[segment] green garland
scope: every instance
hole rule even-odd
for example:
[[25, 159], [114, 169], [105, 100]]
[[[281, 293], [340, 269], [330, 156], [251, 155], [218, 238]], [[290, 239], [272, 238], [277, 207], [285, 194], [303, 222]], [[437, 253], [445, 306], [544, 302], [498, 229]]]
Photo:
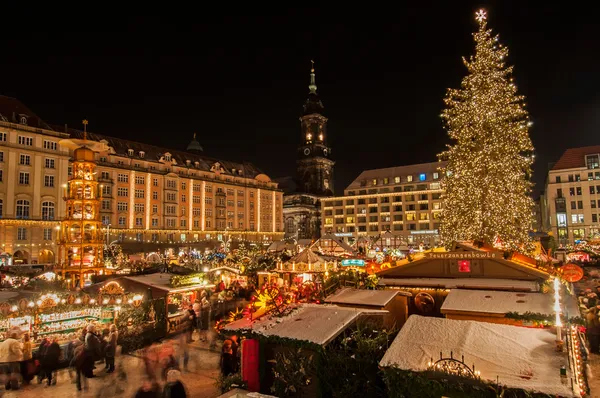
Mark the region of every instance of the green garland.
[[512, 388], [483, 381], [468, 381], [465, 379], [447, 377], [447, 379], [430, 379], [424, 373], [408, 371], [392, 367], [386, 367], [383, 371], [385, 381], [387, 388], [387, 395], [391, 398], [406, 398], [418, 396], [424, 398], [438, 398], [442, 396], [457, 398], [495, 398], [499, 397], [508, 398], [553, 398], [549, 395], [520, 389]]
[[[549, 325], [554, 325], [555, 321], [555, 315], [551, 315], [531, 312], [528, 311], [524, 313], [513, 312], [509, 312], [505, 314], [505, 318], [524, 321], [527, 322], [533, 322], [541, 324]], [[569, 317], [568, 322], [579, 325], [585, 325], [585, 320], [579, 316], [574, 317]]]
[[205, 274], [201, 272], [197, 273], [194, 273], [186, 275], [175, 275], [170, 278], [170, 286], [175, 288], [180, 287], [197, 284], [202, 282], [205, 278]]

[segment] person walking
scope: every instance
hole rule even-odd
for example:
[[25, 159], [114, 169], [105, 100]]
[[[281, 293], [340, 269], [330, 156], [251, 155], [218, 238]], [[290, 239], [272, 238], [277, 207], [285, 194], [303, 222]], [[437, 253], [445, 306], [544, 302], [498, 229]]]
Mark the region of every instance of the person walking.
[[107, 366], [107, 373], [112, 373], [115, 369], [115, 358], [117, 350], [117, 346], [118, 334], [117, 328], [115, 324], [111, 324], [109, 329], [110, 333], [109, 334], [105, 351], [105, 354]]
[[29, 384], [33, 376], [34, 372], [34, 366], [32, 358], [32, 344], [30, 340], [30, 335], [27, 333], [23, 334], [22, 351], [23, 358], [20, 366], [23, 383], [24, 385]]
[[193, 337], [193, 333], [196, 327], [197, 323], [197, 318], [192, 304], [190, 304], [188, 310], [188, 314], [189, 314], [188, 318], [190, 322], [188, 333], [189, 337], [188, 338], [188, 342], [190, 343], [194, 341], [192, 337]]
[[86, 354], [84, 347], [84, 343], [80, 341], [79, 345], [76, 345], [73, 352], [73, 356], [70, 363], [70, 367], [75, 368], [76, 374], [76, 378], [75, 382], [78, 390], [81, 391], [82, 387], [87, 390], [88, 383], [87, 382], [87, 378], [85, 374], [85, 366], [88, 366], [85, 358]]
[[226, 340], [223, 344], [220, 362], [222, 376], [226, 377], [235, 373], [235, 359], [233, 355], [232, 344], [231, 340]]
[[20, 363], [23, 358], [21, 343], [17, 340], [18, 336], [18, 332], [11, 330], [9, 333], [9, 337], [0, 344], [0, 362], [7, 375], [7, 381], [5, 386], [6, 390], [11, 390], [9, 389], [18, 390], [19, 388], [19, 382], [18, 378], [20, 374]]
[[597, 307], [591, 307], [586, 317], [587, 331], [586, 333], [590, 348], [591, 353], [597, 354], [600, 353], [600, 321], [598, 318], [598, 314]]
[[93, 373], [94, 365], [95, 361], [101, 359], [100, 346], [100, 341], [95, 334], [95, 326], [91, 324], [87, 326], [87, 332], [85, 337], [84, 348], [84, 362], [83, 367], [84, 375], [89, 378], [94, 377]]
[[54, 337], [53, 341], [48, 347], [44, 356], [42, 359], [41, 364], [43, 371], [47, 378], [47, 386], [56, 385], [56, 372], [59, 366], [59, 360], [61, 352], [61, 349], [58, 343], [58, 338]]

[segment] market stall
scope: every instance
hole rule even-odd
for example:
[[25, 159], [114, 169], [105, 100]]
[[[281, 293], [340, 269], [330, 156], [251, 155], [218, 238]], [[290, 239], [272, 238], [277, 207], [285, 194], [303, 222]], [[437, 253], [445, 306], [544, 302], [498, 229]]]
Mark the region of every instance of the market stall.
[[276, 269], [283, 277], [284, 282], [291, 283], [295, 280], [300, 279], [302, 282], [314, 280], [315, 274], [325, 273], [336, 269], [336, 262], [332, 261], [328, 261], [322, 257], [316, 254], [309, 248], [302, 251], [287, 261], [285, 262], [279, 262]]
[[5, 340], [9, 331], [17, 329], [21, 333], [29, 333], [35, 346], [45, 338], [51, 339], [57, 338], [62, 345], [80, 336], [82, 329], [92, 323], [99, 328], [103, 328], [114, 322], [122, 308], [129, 306], [140, 306], [143, 296], [128, 294], [118, 285], [109, 284], [106, 288], [99, 290], [98, 295], [78, 294], [70, 292], [48, 293], [44, 294], [20, 291], [6, 291], [0, 292], [0, 339]]
[[213, 289], [216, 285], [208, 283], [203, 273], [197, 273], [186, 275], [178, 275], [167, 273], [156, 273], [154, 274], [122, 277], [116, 280], [120, 283], [127, 286], [127, 290], [141, 294], [147, 293], [150, 299], [165, 298], [166, 302], [167, 334], [172, 334], [180, 332], [189, 326], [188, 314], [187, 312], [189, 305], [200, 299], [201, 291], [209, 289]]

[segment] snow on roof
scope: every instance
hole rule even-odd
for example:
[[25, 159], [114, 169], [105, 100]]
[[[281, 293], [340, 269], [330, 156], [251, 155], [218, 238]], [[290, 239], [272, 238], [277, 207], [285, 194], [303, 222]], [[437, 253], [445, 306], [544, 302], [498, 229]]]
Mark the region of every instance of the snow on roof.
[[500, 383], [509, 387], [538, 391], [546, 394], [572, 397], [573, 393], [567, 384], [563, 385], [559, 376], [560, 366], [569, 363], [566, 354], [555, 352], [555, 335], [547, 330], [472, 321], [464, 321], [411, 315], [380, 362], [380, 366], [387, 367], [392, 366], [407, 370], [426, 371], [428, 362], [439, 358], [441, 351], [445, 358], [453, 352], [455, 359], [464, 355], [466, 363], [480, 371], [482, 380], [496, 381], [497, 376]]
[[[505, 314], [509, 312], [516, 312], [522, 314], [526, 312], [538, 313], [548, 315], [554, 314], [554, 295], [550, 293], [525, 293], [498, 291], [480, 290], [472, 290], [452, 289], [447, 296], [441, 308], [442, 313], [446, 313], [452, 311], [477, 312], [484, 313]], [[576, 300], [571, 296], [561, 297], [564, 314], [575, 317], [578, 313], [578, 308]]]
[[325, 302], [336, 304], [351, 304], [367, 306], [374, 306], [383, 307], [386, 305], [398, 294], [402, 295], [411, 296], [410, 293], [397, 290], [369, 290], [361, 289], [345, 288], [326, 298]]
[[418, 287], [430, 287], [451, 289], [456, 288], [485, 289], [511, 290], [520, 291], [528, 291], [535, 292], [539, 291], [539, 287], [536, 281], [526, 281], [506, 279], [467, 278], [406, 278], [398, 279], [381, 277], [378, 284], [387, 286]]
[[306, 304], [300, 304], [288, 315], [282, 317], [266, 316], [254, 321], [244, 318], [233, 322], [225, 326], [224, 330], [229, 331], [243, 330], [252, 331], [267, 336], [275, 336], [309, 342], [319, 345], [325, 345], [335, 338], [362, 315], [382, 315], [389, 312], [384, 310], [370, 310], [326, 305]]
[[175, 274], [165, 273], [156, 273], [152, 274], [133, 276], [127, 276], [123, 278], [129, 280], [147, 285], [159, 289], [169, 292], [187, 290], [203, 289], [208, 288], [214, 287], [214, 285], [202, 284], [198, 284], [186, 286], [178, 287], [172, 287], [170, 284], [170, 278]]

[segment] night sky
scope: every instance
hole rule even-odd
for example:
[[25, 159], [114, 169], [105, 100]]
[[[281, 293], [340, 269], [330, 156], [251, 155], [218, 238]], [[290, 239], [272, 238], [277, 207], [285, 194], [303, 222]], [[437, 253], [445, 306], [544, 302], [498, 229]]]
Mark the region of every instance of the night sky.
[[81, 119], [89, 118], [91, 131], [183, 150], [195, 132], [207, 155], [234, 161], [250, 160], [272, 177], [294, 174], [296, 149], [301, 140], [299, 118], [308, 91], [310, 60], [315, 59], [318, 91], [325, 106], [338, 194], [364, 169], [433, 161], [448, 141], [440, 117], [446, 87], [457, 87], [466, 71], [460, 58], [473, 52], [472, 32], [477, 28], [473, 13], [482, 5], [488, 9], [489, 24], [510, 49], [509, 63], [515, 65], [515, 79], [521, 94], [525, 94], [534, 125], [531, 133], [537, 156], [534, 178], [541, 190], [549, 162], [555, 162], [565, 148], [599, 143], [600, 119], [600, 35], [595, 14], [573, 3], [526, 8], [522, 1], [426, 2], [418, 6], [370, 9], [345, 7], [273, 11], [262, 16], [243, 16], [243, 10], [180, 10], [177, 18], [87, 15], [83, 18], [45, 15], [37, 18], [28, 14], [26, 25], [20, 17], [2, 18], [0, 94], [17, 97], [47, 122], [81, 128]]

